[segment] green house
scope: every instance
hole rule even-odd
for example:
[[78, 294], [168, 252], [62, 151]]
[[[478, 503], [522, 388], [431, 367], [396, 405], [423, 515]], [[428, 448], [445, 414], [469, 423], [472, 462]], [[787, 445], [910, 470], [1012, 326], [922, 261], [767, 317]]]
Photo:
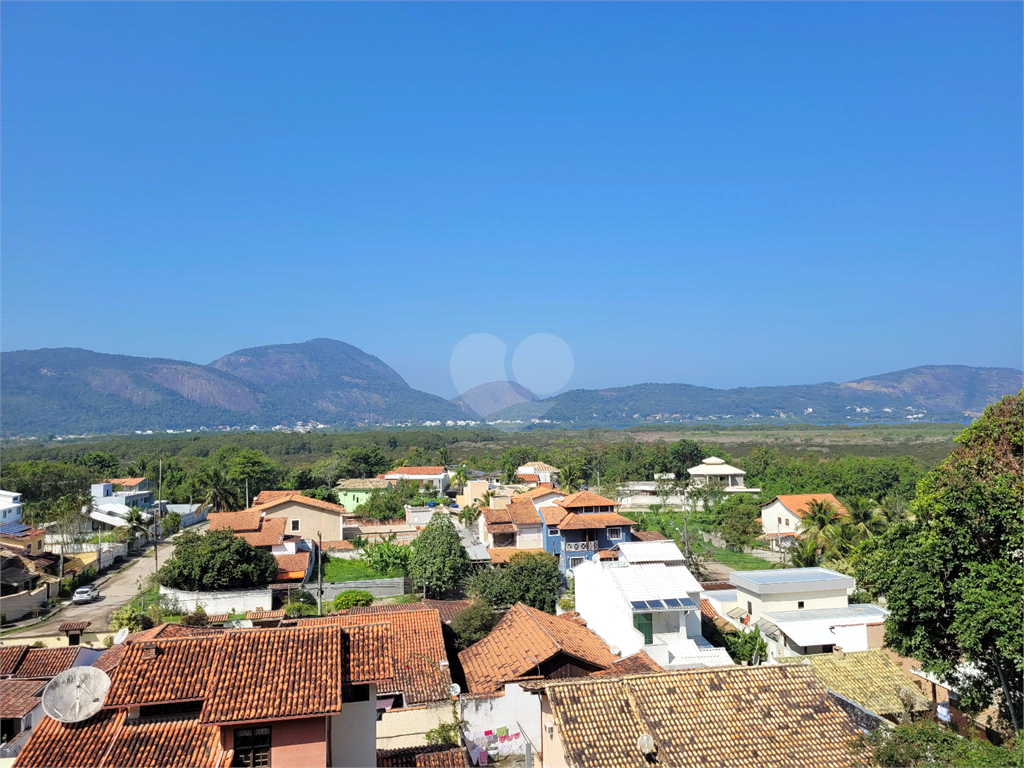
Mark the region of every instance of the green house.
[[394, 481], [372, 478], [365, 478], [361, 479], [349, 479], [340, 481], [334, 486], [338, 496], [338, 501], [351, 515], [357, 507], [368, 499], [374, 490], [385, 489], [393, 485]]

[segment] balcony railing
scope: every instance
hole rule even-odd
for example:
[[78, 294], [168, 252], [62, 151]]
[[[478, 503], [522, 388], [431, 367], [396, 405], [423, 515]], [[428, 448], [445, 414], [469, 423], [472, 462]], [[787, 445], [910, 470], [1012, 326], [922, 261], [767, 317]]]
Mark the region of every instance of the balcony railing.
[[563, 547], [564, 552], [577, 552], [598, 551], [598, 542], [594, 541], [584, 541], [582, 542], [566, 542]]

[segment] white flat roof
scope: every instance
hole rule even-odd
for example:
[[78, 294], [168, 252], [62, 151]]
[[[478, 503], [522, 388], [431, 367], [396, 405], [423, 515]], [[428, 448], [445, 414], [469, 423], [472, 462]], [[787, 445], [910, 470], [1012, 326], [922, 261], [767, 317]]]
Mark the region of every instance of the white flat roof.
[[788, 637], [800, 646], [828, 645], [835, 644], [836, 636], [833, 627], [860, 626], [884, 621], [887, 615], [886, 611], [878, 606], [867, 604], [855, 604], [844, 608], [788, 611], [764, 614], [764, 618], [772, 622]]
[[680, 563], [684, 561], [684, 556], [673, 540], [658, 540], [656, 541], [647, 541], [625, 542], [618, 544], [618, 550], [621, 558], [632, 564], [660, 562], [665, 563], [673, 562]]
[[684, 565], [667, 566], [659, 562], [610, 567], [608, 570], [616, 584], [628, 601], [662, 600], [673, 598], [686, 598], [688, 594], [700, 592], [700, 586]]
[[791, 592], [825, 591], [855, 588], [855, 578], [823, 568], [809, 568], [770, 569], [751, 571], [735, 571], [730, 574], [729, 581], [736, 586], [757, 594], [775, 594]]

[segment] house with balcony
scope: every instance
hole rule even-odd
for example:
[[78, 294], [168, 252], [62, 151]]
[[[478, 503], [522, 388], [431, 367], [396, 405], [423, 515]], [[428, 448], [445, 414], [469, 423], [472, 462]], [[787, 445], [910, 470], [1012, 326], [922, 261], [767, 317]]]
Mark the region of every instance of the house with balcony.
[[0, 525], [11, 523], [17, 523], [21, 521], [23, 506], [20, 493], [0, 490]]
[[382, 479], [395, 482], [402, 481], [416, 482], [422, 489], [431, 488], [439, 494], [443, 493], [448, 489], [450, 482], [449, 474], [446, 468], [442, 466], [424, 466], [408, 467], [398, 467], [381, 475]]
[[150, 482], [144, 476], [136, 478], [115, 478], [91, 485], [92, 509], [84, 508], [82, 513], [87, 512], [92, 521], [91, 525], [92, 531], [109, 531], [124, 525], [129, 513], [138, 509], [145, 525], [150, 525], [155, 517], [148, 509], [154, 504], [154, 495]]
[[597, 559], [614, 560], [618, 558], [617, 546], [621, 543], [632, 541], [632, 528], [635, 522], [618, 514], [619, 502], [605, 498], [587, 490], [564, 496], [538, 505], [536, 499], [530, 499], [544, 521], [542, 532], [542, 545], [544, 550], [558, 557], [560, 570], [569, 571], [588, 561]]
[[627, 656], [643, 649], [662, 668], [671, 669], [732, 665], [732, 659], [724, 649], [715, 647], [702, 637], [700, 599], [702, 588], [686, 567], [683, 554], [673, 541], [637, 541], [618, 544], [619, 557], [618, 561], [588, 561], [573, 569], [577, 610], [587, 623], [613, 650]]
[[722, 459], [713, 456], [704, 459], [700, 465], [688, 469], [687, 471], [691, 478], [691, 485], [695, 488], [706, 486], [712, 486], [729, 494], [738, 493], [759, 493], [761, 488], [749, 488], [745, 486], [744, 481], [745, 471], [729, 465]]

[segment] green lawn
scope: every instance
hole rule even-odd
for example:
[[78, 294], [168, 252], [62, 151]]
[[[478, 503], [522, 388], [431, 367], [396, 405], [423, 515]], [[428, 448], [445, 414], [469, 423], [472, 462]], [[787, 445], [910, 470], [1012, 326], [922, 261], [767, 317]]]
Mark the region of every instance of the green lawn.
[[349, 560], [338, 558], [331, 558], [326, 564], [324, 570], [324, 582], [341, 582], [385, 578], [385, 576], [377, 572], [361, 561], [357, 560]]
[[729, 567], [739, 570], [755, 570], [771, 568], [773, 564], [765, 560], [750, 554], [742, 553], [707, 545], [707, 552], [709, 559]]

